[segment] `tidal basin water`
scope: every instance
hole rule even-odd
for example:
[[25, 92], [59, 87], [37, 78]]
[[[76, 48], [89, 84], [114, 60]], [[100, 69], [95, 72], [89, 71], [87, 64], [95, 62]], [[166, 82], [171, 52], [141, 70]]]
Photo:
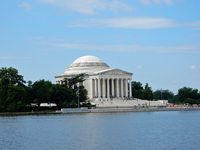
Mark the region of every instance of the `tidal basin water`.
[[12, 116], [0, 117], [0, 149], [3, 150], [45, 150], [53, 150], [57, 149], [62, 150], [72, 149], [91, 150], [109, 150], [113, 149], [118, 150], [135, 149], [142, 150], [146, 149], [150, 150], [161, 149], [171, 149], [175, 150], [180, 149], [200, 149], [200, 111], [165, 111], [161, 112], [140, 112], [118, 113], [95, 113], [73, 114], [48, 115], [18, 116]]

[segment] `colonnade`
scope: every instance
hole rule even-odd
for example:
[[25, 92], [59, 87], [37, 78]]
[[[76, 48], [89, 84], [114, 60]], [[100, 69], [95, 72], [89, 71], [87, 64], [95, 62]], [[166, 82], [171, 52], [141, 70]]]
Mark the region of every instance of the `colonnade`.
[[[96, 79], [98, 78], [93, 78], [92, 81], [92, 97], [99, 97], [99, 98], [103, 97], [103, 98], [107, 97], [107, 98], [112, 96], [113, 97], [132, 97], [132, 90], [131, 83], [131, 79], [127, 78], [104, 78]], [[129, 91], [128, 88], [128, 82], [129, 84]]]

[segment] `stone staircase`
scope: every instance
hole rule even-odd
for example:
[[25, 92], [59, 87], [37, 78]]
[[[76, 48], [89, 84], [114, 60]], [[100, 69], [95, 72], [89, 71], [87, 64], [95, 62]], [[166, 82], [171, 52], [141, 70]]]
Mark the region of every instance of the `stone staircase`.
[[146, 104], [148, 105], [146, 106], [159, 106], [163, 105], [163, 106], [165, 105], [158, 101], [151, 101], [138, 99], [130, 100], [124, 100], [120, 98], [113, 98], [112, 100], [108, 98], [95, 98], [90, 101], [92, 104], [96, 104], [97, 107], [118, 107], [116, 106], [122, 107], [120, 106], [125, 107], [129, 107], [138, 106], [138, 105], [142, 106]]

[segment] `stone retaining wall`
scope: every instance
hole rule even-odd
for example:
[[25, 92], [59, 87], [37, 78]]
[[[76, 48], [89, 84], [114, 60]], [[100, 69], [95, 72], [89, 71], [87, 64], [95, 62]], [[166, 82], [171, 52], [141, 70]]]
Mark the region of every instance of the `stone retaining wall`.
[[89, 111], [87, 107], [82, 107], [80, 108], [62, 108], [61, 111], [63, 113], [77, 113], [90, 112], [90, 109]]
[[150, 109], [144, 108], [128, 109], [123, 109], [117, 108], [119, 109], [115, 108], [117, 109], [92, 109], [89, 111], [93, 113], [104, 112], [140, 112], [155, 111], [187, 111], [196, 110], [200, 110], [200, 108], [152, 108]]
[[179, 108], [175, 107], [161, 108], [129, 108], [113, 108], [95, 109], [88, 109], [87, 107], [85, 108], [64, 108], [60, 110], [62, 111], [52, 112], [25, 112], [7, 113], [0, 113], [0, 116], [7, 116], [24, 115], [37, 115], [54, 114], [71, 113], [101, 113], [118, 112], [142, 112], [159, 111], [185, 111], [200, 110], [200, 107], [190, 108]]

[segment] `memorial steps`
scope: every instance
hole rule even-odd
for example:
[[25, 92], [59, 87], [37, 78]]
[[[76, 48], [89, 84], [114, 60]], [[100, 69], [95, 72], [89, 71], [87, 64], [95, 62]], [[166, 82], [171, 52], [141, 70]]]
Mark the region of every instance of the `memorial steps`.
[[112, 100], [105, 98], [96, 98], [91, 101], [92, 104], [96, 104], [97, 107], [115, 107], [119, 106], [119, 107], [121, 106], [126, 107], [141, 106], [145, 105], [146, 104], [148, 106], [159, 106], [163, 105], [164, 106], [161, 102], [157, 101], [151, 101], [138, 99], [130, 100], [123, 100], [120, 98], [113, 98]]

